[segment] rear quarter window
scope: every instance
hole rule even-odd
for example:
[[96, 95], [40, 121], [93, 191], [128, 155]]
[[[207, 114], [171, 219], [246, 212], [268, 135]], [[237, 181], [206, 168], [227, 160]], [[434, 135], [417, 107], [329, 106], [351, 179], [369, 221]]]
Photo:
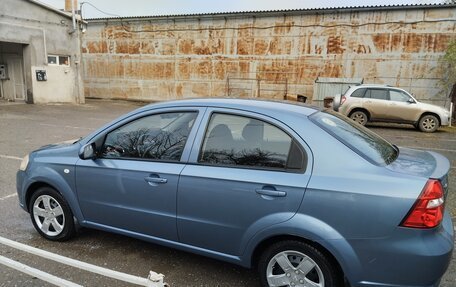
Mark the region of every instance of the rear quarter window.
[[364, 158], [374, 164], [383, 166], [391, 163], [398, 157], [398, 150], [390, 143], [368, 129], [343, 116], [331, 111], [327, 110], [326, 111], [318, 112], [310, 116], [311, 121], [313, 122]]

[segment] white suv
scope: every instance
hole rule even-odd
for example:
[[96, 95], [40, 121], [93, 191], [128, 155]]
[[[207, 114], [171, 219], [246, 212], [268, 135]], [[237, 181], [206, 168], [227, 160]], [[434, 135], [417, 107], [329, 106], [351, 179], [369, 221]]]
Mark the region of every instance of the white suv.
[[344, 95], [339, 95], [335, 96], [333, 106], [334, 110], [338, 111], [364, 126], [369, 121], [402, 123], [411, 124], [423, 132], [434, 132], [441, 126], [449, 125], [450, 115], [449, 111], [441, 107], [425, 103], [419, 102], [411, 95], [403, 89], [382, 85], [357, 85], [349, 88]]

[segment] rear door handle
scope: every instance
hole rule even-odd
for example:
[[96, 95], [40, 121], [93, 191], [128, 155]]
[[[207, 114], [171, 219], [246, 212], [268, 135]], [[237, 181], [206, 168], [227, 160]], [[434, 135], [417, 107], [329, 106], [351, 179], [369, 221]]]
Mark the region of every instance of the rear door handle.
[[284, 197], [288, 194], [284, 191], [275, 190], [265, 189], [257, 189], [256, 192], [257, 193], [261, 195], [271, 196], [272, 197]]
[[164, 184], [168, 182], [169, 181], [165, 178], [162, 178], [155, 174], [156, 175], [151, 175], [147, 177], [144, 178], [144, 179], [149, 185], [153, 186], [157, 186], [159, 184]]

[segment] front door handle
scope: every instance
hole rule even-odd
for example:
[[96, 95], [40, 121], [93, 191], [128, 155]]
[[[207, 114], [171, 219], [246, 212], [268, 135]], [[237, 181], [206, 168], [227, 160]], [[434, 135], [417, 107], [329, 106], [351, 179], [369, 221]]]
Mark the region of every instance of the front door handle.
[[257, 193], [261, 195], [264, 195], [274, 197], [284, 197], [288, 194], [284, 191], [275, 190], [267, 189], [257, 189], [256, 192]]
[[152, 175], [150, 176], [144, 178], [144, 179], [149, 185], [153, 186], [157, 186], [159, 184], [164, 184], [168, 182], [169, 181], [165, 178], [162, 178], [157, 175]]

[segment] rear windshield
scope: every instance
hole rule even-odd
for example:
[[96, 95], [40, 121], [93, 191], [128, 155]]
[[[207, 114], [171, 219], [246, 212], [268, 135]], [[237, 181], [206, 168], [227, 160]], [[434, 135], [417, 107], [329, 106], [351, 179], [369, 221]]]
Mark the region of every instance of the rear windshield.
[[327, 132], [336, 138], [344, 144], [371, 162], [378, 165], [387, 165], [393, 162], [397, 158], [398, 154], [397, 148], [379, 136], [368, 129], [358, 124], [346, 117], [326, 109], [326, 111], [318, 112], [310, 116], [311, 120]]

